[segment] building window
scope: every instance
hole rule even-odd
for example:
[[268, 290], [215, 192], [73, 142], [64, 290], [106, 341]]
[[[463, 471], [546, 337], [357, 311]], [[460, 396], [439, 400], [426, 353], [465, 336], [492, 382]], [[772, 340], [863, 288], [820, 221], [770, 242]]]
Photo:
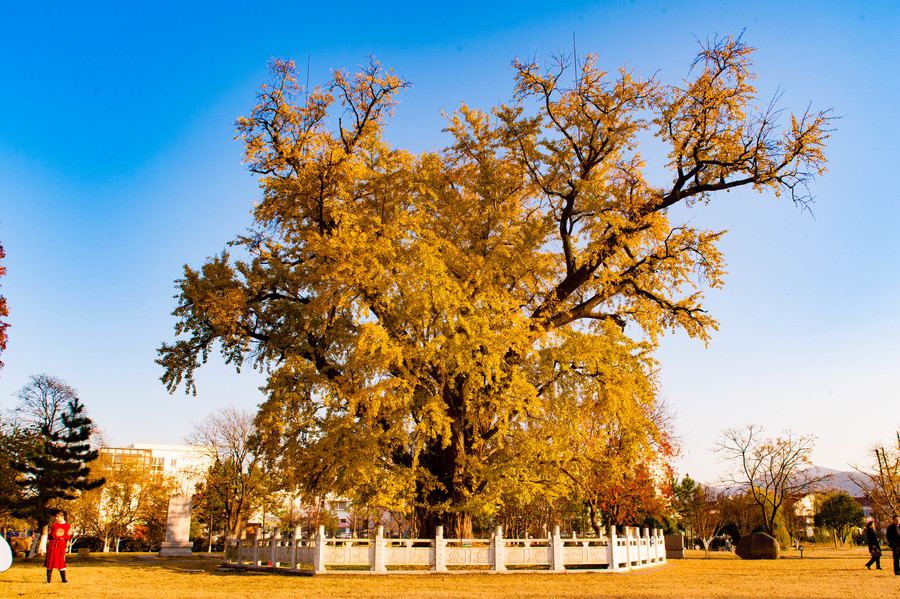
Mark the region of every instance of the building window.
[[151, 458], [150, 463], [150, 470], [153, 472], [163, 472], [165, 463], [165, 458]]
[[145, 465], [150, 465], [150, 454], [149, 450], [125, 448], [101, 448], [99, 452], [110, 457], [110, 469], [117, 470], [124, 464], [130, 462]]

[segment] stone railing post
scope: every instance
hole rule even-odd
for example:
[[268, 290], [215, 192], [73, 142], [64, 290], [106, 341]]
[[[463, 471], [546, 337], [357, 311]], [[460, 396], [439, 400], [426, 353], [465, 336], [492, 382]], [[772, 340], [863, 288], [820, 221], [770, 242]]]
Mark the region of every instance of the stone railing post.
[[290, 554], [290, 567], [292, 570], [297, 569], [298, 559], [298, 547], [302, 529], [300, 526], [296, 526], [292, 534]]
[[553, 527], [553, 530], [551, 540], [552, 564], [551, 566], [553, 571], [565, 571], [564, 560], [563, 542], [562, 540], [559, 525]]
[[435, 537], [434, 548], [435, 556], [434, 571], [439, 572], [447, 572], [445, 549], [445, 542], [443, 536], [443, 526], [436, 526], [435, 531]]
[[640, 543], [640, 536], [641, 532], [639, 527], [636, 526], [631, 528], [632, 550], [631, 556], [632, 562], [632, 566], [637, 566], [641, 564]]
[[494, 558], [493, 563], [492, 570], [497, 571], [505, 571], [505, 542], [503, 538], [502, 527], [498, 525], [495, 529], [492, 541]]
[[625, 544], [626, 550], [626, 568], [630, 569], [632, 565], [633, 556], [632, 543], [632, 527], [628, 526], [625, 526], [625, 534], [626, 540]]
[[[233, 536], [231, 535], [226, 535], [225, 542], [225, 561], [228, 562], [237, 563], [238, 554], [238, 545]], [[230, 553], [231, 557], [231, 560], [229, 560], [229, 546], [233, 547]]]
[[643, 548], [643, 529], [640, 527], [634, 527], [634, 533], [635, 545], [637, 554], [635, 560], [635, 565], [638, 566], [643, 564], [644, 557]]
[[258, 527], [255, 527], [253, 533], [253, 535], [249, 537], [251, 541], [252, 545], [252, 566], [259, 566], [259, 544], [261, 535]]
[[225, 538], [225, 561], [228, 561], [228, 543], [233, 541], [234, 545], [234, 553], [232, 554], [234, 557], [234, 563], [240, 566], [241, 564], [241, 545], [242, 545], [240, 536], [235, 535], [227, 535]]
[[619, 568], [618, 552], [617, 548], [618, 542], [618, 538], [616, 528], [614, 525], [609, 525], [609, 570], [618, 570]]
[[386, 572], [385, 557], [385, 541], [383, 535], [383, 525], [378, 525], [376, 528], [374, 552], [374, 563], [372, 566], [371, 570], [377, 572]]
[[657, 539], [656, 543], [657, 557], [657, 562], [666, 562], [667, 560], [665, 545], [665, 540], [664, 531], [661, 529], [657, 529]]
[[650, 528], [642, 528], [643, 536], [644, 553], [645, 557], [643, 561], [644, 564], [650, 564]]
[[659, 545], [660, 539], [659, 535], [660, 529], [653, 529], [651, 533], [651, 540], [653, 544], [653, 548], [652, 555], [654, 563], [660, 563], [659, 554]]
[[281, 539], [281, 530], [276, 528], [273, 532], [272, 539], [271, 537], [270, 566], [273, 567], [277, 567], [278, 563], [278, 556], [279, 546]]
[[315, 540], [315, 546], [313, 556], [313, 566], [315, 572], [323, 572], [326, 570], [324, 562], [325, 562], [325, 529], [324, 525], [320, 525], [317, 529]]

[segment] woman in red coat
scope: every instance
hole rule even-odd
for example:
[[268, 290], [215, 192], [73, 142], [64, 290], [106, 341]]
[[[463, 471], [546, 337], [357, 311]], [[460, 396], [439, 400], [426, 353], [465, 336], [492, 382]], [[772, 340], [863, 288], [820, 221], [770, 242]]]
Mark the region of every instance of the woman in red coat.
[[47, 571], [47, 583], [51, 582], [52, 569], [58, 569], [63, 583], [67, 583], [65, 557], [68, 542], [71, 538], [70, 524], [66, 523], [67, 512], [60, 510], [56, 515], [56, 521], [50, 525], [45, 562], [45, 567]]

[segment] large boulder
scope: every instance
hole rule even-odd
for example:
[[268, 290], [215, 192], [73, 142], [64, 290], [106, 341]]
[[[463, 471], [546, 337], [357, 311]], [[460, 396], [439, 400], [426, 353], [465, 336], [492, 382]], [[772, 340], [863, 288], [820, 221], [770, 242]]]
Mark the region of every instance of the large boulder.
[[778, 559], [780, 556], [780, 546], [777, 540], [773, 537], [765, 533], [752, 533], [741, 538], [734, 552], [742, 559]]

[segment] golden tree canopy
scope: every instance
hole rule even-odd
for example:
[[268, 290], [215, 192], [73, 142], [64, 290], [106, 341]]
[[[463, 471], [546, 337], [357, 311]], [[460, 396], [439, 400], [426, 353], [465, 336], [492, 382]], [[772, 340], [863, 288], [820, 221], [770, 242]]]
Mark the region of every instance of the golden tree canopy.
[[[271, 459], [306, 489], [327, 488], [371, 501], [417, 509], [426, 528], [441, 520], [453, 531], [466, 531], [469, 514], [493, 510], [501, 494], [550, 481], [561, 467], [588, 468], [573, 448], [618, 443], [625, 454], [644, 454], [657, 439], [653, 350], [661, 332], [680, 329], [704, 341], [717, 324], [702, 308], [701, 288], [720, 285], [724, 265], [716, 244], [722, 234], [669, 221], [670, 206], [709, 201], [715, 192], [741, 186], [790, 193], [795, 202], [807, 201], [806, 183], [823, 170], [829, 116], [822, 112], [792, 116], [786, 128], [776, 124], [777, 110], [755, 111], [749, 46], [730, 38], [703, 45], [688, 79], [672, 86], [622, 70], [609, 75], [588, 55], [572, 83], [561, 61], [548, 69], [517, 61], [514, 100], [487, 113], [463, 105], [447, 119], [451, 146], [417, 155], [389, 145], [383, 132], [406, 82], [373, 61], [353, 76], [338, 70], [329, 85], [305, 93], [292, 62], [277, 61], [252, 113], [237, 124], [251, 170], [259, 175], [263, 198], [254, 211], [253, 231], [232, 242], [247, 259], [234, 262], [226, 251], [181, 278], [175, 342], [159, 349], [167, 387], [194, 390], [193, 374], [218, 342], [227, 362], [253, 365], [268, 372], [267, 398], [258, 417], [259, 433]], [[669, 182], [660, 188], [647, 180], [639, 142], [651, 134], [667, 145]], [[589, 419], [591, 434], [574, 440], [574, 433]]]

